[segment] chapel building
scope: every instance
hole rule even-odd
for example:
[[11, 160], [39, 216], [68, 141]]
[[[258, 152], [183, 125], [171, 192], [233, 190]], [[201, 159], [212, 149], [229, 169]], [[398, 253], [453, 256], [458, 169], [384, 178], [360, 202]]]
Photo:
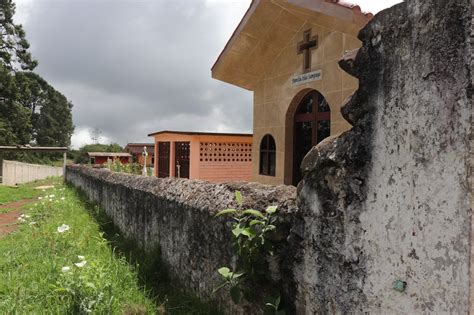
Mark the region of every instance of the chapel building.
[[254, 92], [252, 180], [267, 184], [280, 184], [297, 185], [301, 178], [300, 166], [303, 159], [310, 149], [325, 138], [348, 130], [351, 126], [342, 116], [340, 110], [345, 101], [358, 87], [358, 81], [340, 68], [338, 62], [345, 52], [359, 48], [362, 44], [357, 38], [358, 31], [374, 16], [361, 12], [359, 7], [342, 1], [326, 0], [253, 0], [245, 15], [212, 68], [212, 77]]

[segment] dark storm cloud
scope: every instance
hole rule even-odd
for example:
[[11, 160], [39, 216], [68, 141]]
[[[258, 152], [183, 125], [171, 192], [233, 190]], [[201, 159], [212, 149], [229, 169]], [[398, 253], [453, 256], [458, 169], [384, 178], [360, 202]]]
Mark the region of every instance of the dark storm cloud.
[[211, 79], [210, 68], [227, 40], [222, 31], [222, 15], [225, 9], [232, 10], [232, 5], [216, 4], [210, 6], [200, 0], [166, 1], [105, 1], [95, 0], [73, 1], [68, 0], [40, 1], [35, 0], [32, 4], [25, 26], [33, 53], [40, 63], [37, 71], [68, 97], [75, 105], [73, 113], [75, 124], [79, 129], [85, 127], [99, 127], [105, 136], [122, 144], [128, 141], [148, 140], [145, 134], [162, 129], [250, 131], [252, 123], [251, 93]]

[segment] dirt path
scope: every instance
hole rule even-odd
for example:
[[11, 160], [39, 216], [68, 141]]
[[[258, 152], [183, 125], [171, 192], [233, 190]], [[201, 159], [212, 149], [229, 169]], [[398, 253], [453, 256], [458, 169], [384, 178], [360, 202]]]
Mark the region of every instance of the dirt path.
[[4, 236], [15, 231], [18, 227], [18, 218], [21, 214], [20, 208], [23, 206], [33, 202], [35, 199], [25, 199], [23, 200], [17, 201], [5, 204], [0, 206], [0, 209], [11, 209], [13, 210], [6, 213], [0, 213], [0, 240]]

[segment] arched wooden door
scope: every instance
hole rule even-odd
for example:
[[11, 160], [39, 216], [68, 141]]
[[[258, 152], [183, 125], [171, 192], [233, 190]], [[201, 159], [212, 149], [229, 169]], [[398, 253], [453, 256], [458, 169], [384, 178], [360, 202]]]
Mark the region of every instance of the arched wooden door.
[[302, 178], [300, 167], [304, 157], [314, 146], [330, 135], [330, 107], [322, 94], [315, 90], [313, 90], [305, 96], [298, 106], [294, 117], [293, 166], [293, 185], [297, 185]]

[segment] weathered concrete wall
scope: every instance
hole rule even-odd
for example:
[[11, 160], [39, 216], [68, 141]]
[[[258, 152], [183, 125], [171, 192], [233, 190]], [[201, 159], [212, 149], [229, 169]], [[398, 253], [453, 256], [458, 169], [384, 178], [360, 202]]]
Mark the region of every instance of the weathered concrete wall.
[[[292, 237], [287, 241], [292, 229], [296, 227], [299, 218], [295, 204], [296, 192], [295, 187], [240, 183], [230, 184], [215, 184], [207, 182], [170, 178], [145, 177], [123, 174], [77, 166], [67, 166], [66, 181], [83, 190], [90, 199], [102, 207], [125, 236], [150, 252], [159, 247], [162, 261], [167, 265], [173, 279], [179, 282], [181, 286], [206, 300], [216, 299], [226, 313], [237, 314], [260, 314], [259, 308], [265, 304], [235, 306], [232, 302], [227, 290], [222, 290], [213, 298], [210, 293], [221, 282], [216, 270], [223, 266], [228, 266], [237, 259], [232, 255], [231, 229], [229, 219], [213, 217], [218, 211], [231, 207], [235, 207], [234, 192], [239, 189], [244, 197], [244, 207], [264, 210], [269, 205], [279, 205], [279, 228], [278, 235], [274, 240], [276, 251], [274, 258], [270, 258], [272, 286], [280, 287], [283, 298], [291, 304], [295, 301], [296, 287], [294, 280], [294, 264], [298, 238]], [[260, 291], [266, 291], [264, 285]]]
[[409, 314], [427, 313], [440, 314], [465, 314], [469, 311], [470, 221], [471, 192], [469, 187], [471, 118], [472, 114], [469, 40], [472, 4], [467, 0], [409, 0], [379, 14], [358, 35], [363, 44], [354, 60], [350, 56], [340, 65], [360, 80], [360, 88], [343, 109], [343, 114], [355, 127], [338, 138], [328, 140], [309, 153], [302, 166], [306, 176], [300, 187], [299, 204], [305, 219], [304, 252], [301, 267], [304, 271], [299, 280], [299, 313], [342, 313]]
[[[474, 253], [474, 240], [473, 242], [474, 221], [472, 215], [472, 211], [474, 208], [474, 175], [473, 171], [474, 167], [474, 118], [471, 114], [471, 139], [470, 137], [471, 145], [470, 172], [471, 201], [471, 254], [470, 277], [470, 281], [471, 285], [470, 290], [470, 314], [474, 314]], [[471, 12], [472, 16], [471, 23], [471, 34], [470, 38], [471, 52], [471, 107], [474, 100], [472, 97], [472, 93], [474, 92], [474, 57], [473, 59], [474, 51], [474, 0], [471, 0]], [[471, 109], [472, 112], [472, 106]]]
[[3, 160], [2, 165], [2, 185], [13, 185], [35, 181], [35, 180], [46, 179], [47, 177], [58, 176], [63, 176], [63, 167], [55, 167], [43, 165], [31, 164], [14, 161]]
[[[471, 168], [472, 102], [470, 32], [472, 14], [469, 0], [409, 0], [377, 15], [358, 35], [364, 46], [355, 54], [349, 54], [339, 65], [359, 80], [360, 88], [342, 109], [342, 115], [355, 127], [338, 137], [327, 139], [308, 154], [302, 166], [305, 176], [298, 188], [298, 211], [294, 202], [294, 190], [289, 187], [275, 187], [256, 184], [215, 184], [185, 180], [146, 178], [78, 167], [68, 167], [67, 181], [84, 190], [89, 197], [101, 205], [124, 234], [149, 250], [159, 245], [163, 261], [168, 265], [173, 277], [185, 287], [206, 299], [218, 281], [216, 269], [232, 260], [228, 221], [212, 218], [218, 210], [233, 206], [233, 192], [239, 188], [247, 198], [246, 206], [262, 209], [269, 204], [280, 204], [279, 220], [283, 230], [276, 239], [278, 251], [271, 265], [271, 276], [291, 308], [289, 313], [304, 314], [465, 314], [469, 312], [471, 227]], [[255, 313], [256, 308], [235, 308], [223, 290], [216, 298], [229, 314]]]

